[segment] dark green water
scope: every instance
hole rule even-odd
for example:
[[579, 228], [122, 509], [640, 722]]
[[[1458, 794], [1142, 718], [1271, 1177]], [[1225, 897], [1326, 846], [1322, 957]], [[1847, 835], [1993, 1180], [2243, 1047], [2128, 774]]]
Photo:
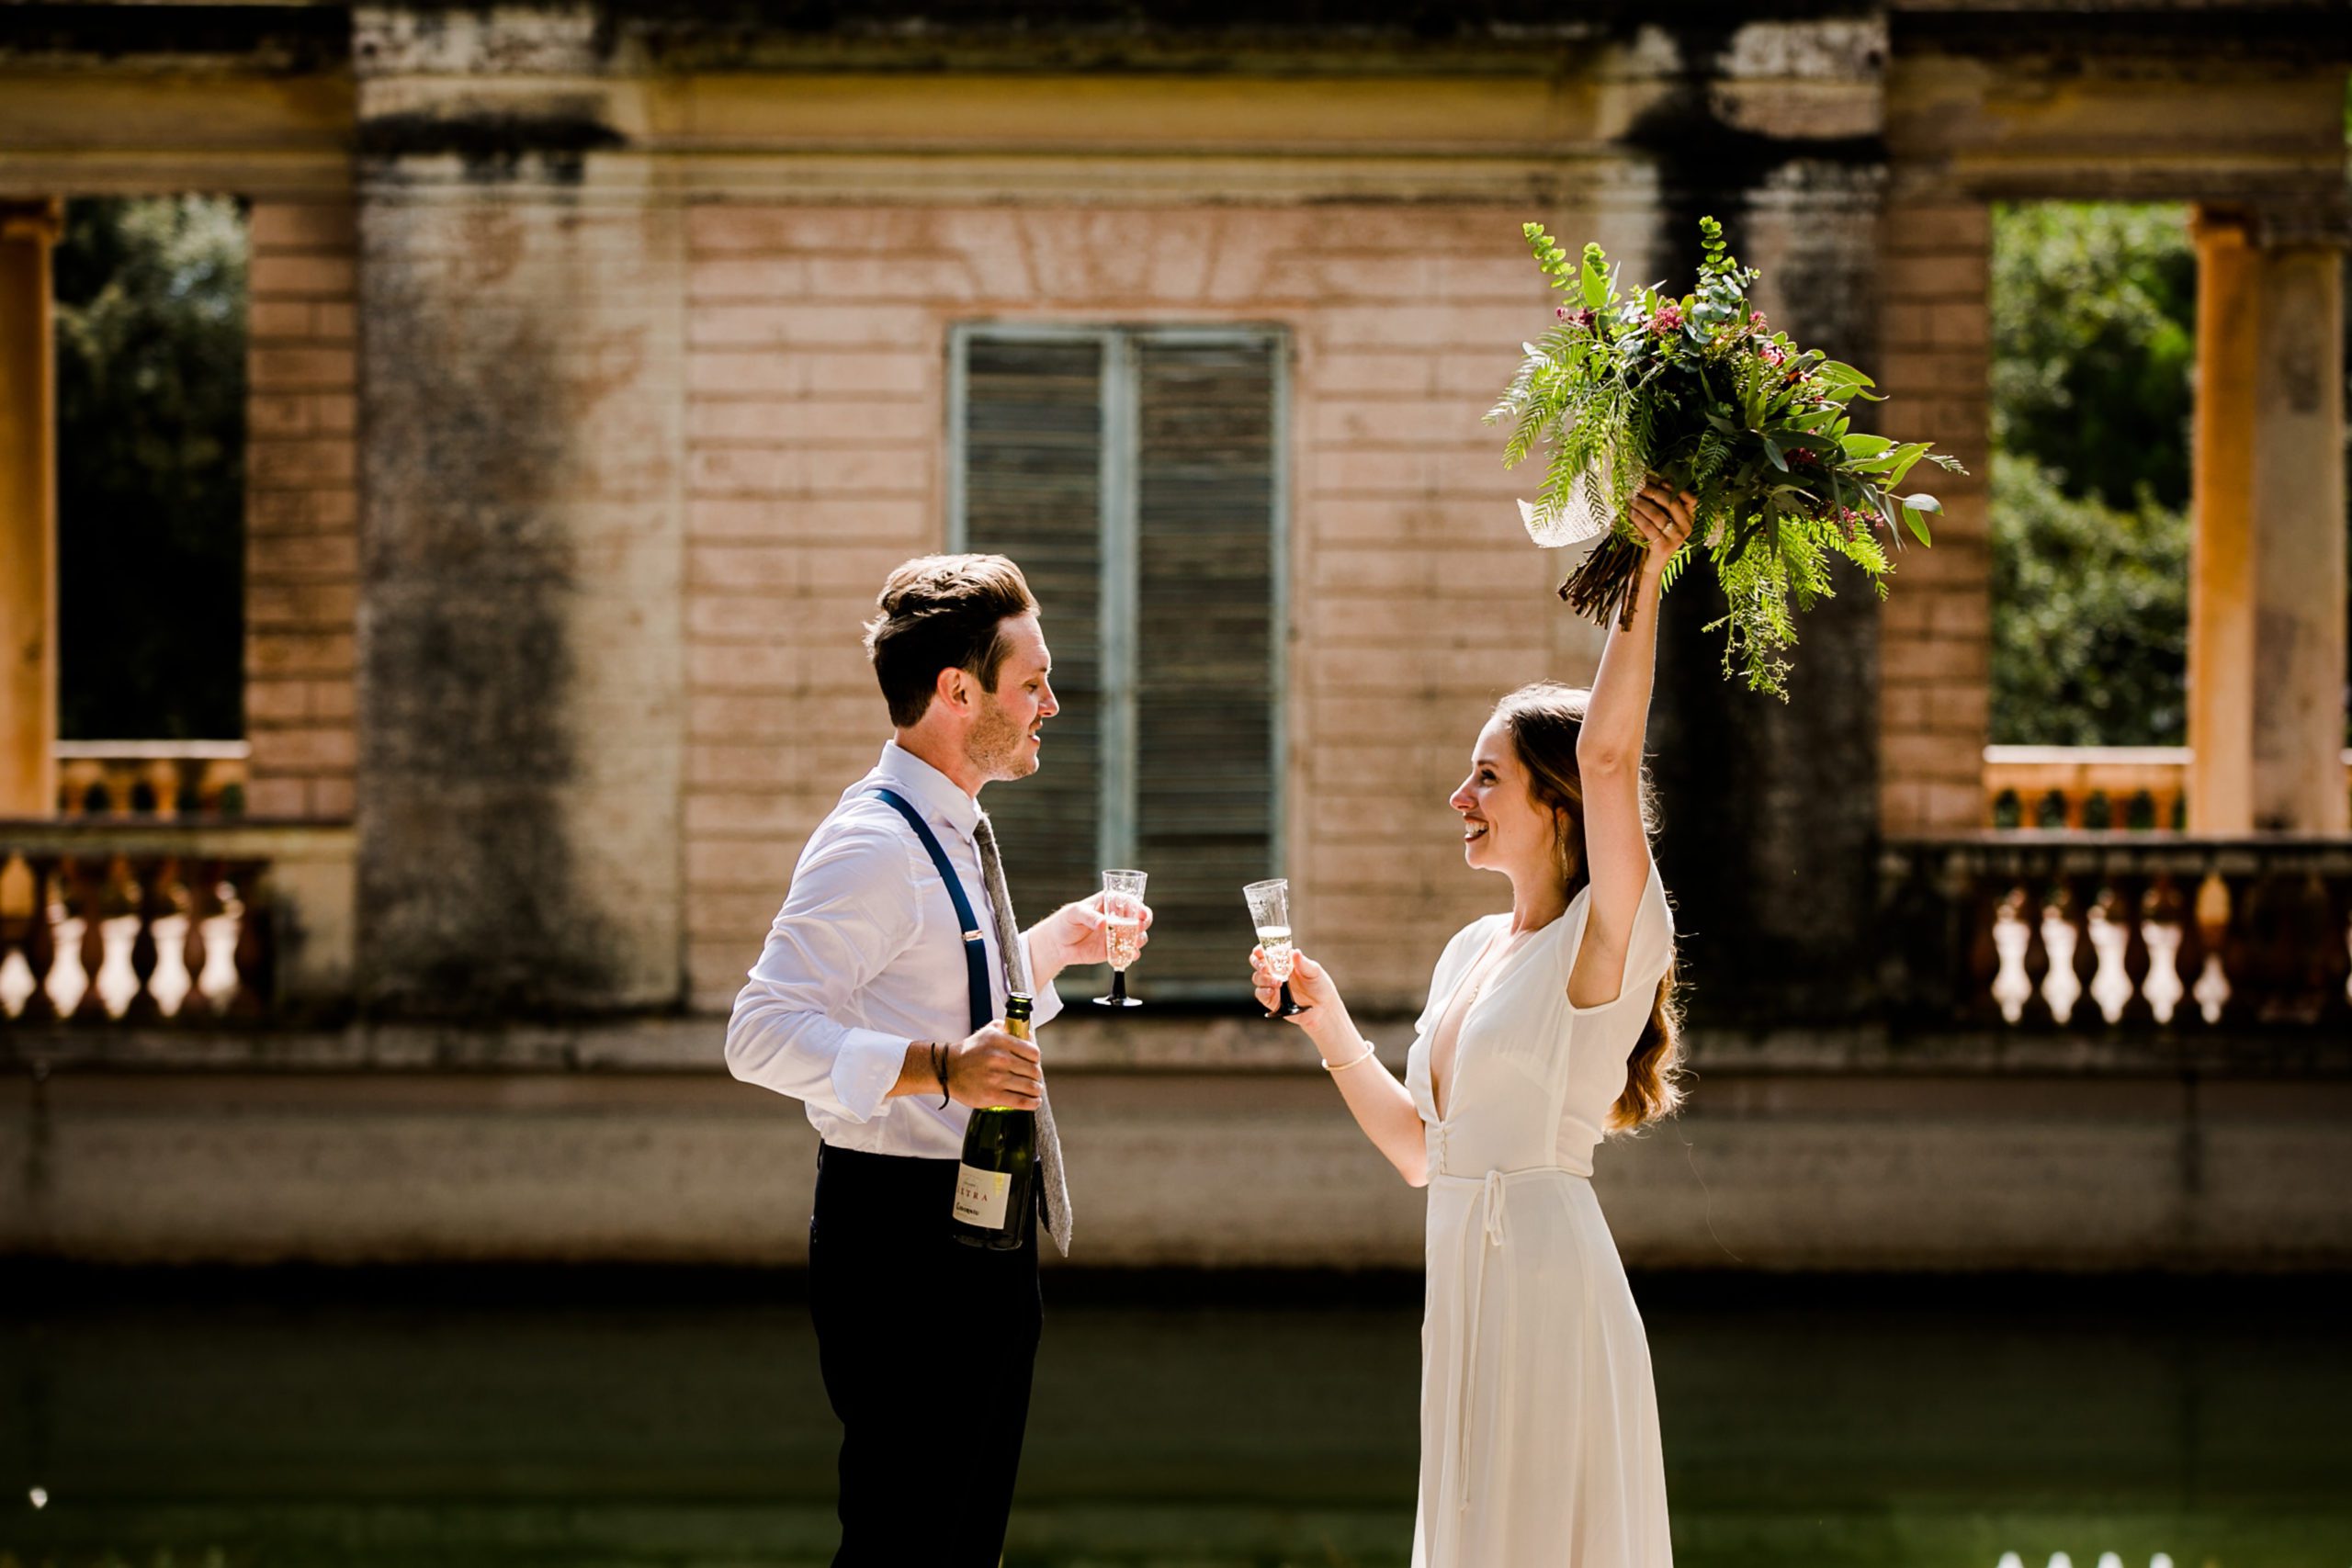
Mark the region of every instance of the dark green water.
[[[0, 1270], [0, 1546], [18, 1563], [162, 1565], [798, 1565], [830, 1555], [832, 1435], [797, 1280], [727, 1275], [98, 1275]], [[2005, 1551], [2037, 1568], [2063, 1551], [2081, 1568], [2112, 1551], [2131, 1568], [2163, 1551], [2180, 1568], [2352, 1568], [2352, 1289], [2343, 1280], [1765, 1281], [1733, 1277], [1638, 1280], [1657, 1361], [1681, 1568], [1994, 1568]], [[1056, 1278], [1010, 1561], [1025, 1568], [1397, 1565], [1409, 1550], [1419, 1318], [1414, 1281]]]

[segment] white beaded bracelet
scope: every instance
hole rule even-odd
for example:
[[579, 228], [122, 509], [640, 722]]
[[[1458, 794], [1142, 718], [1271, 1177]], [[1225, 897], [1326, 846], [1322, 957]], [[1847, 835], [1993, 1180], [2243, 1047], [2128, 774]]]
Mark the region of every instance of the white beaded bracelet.
[[1373, 1057], [1376, 1053], [1376, 1048], [1367, 1042], [1360, 1042], [1363, 1046], [1362, 1054], [1341, 1064], [1336, 1066], [1325, 1060], [1320, 1064], [1327, 1072], [1335, 1074], [1348, 1070]]

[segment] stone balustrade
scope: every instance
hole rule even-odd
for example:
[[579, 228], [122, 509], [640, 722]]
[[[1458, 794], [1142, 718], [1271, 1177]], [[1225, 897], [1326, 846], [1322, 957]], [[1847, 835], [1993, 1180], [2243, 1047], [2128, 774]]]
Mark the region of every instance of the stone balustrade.
[[1891, 842], [1883, 852], [1882, 890], [1888, 938], [1881, 970], [1891, 1021], [1899, 1028], [1973, 1027], [2095, 1034], [2107, 1029], [2306, 1032], [2344, 1043], [2352, 1034], [2352, 839], [2220, 838], [2027, 829]]
[[[2079, 747], [1987, 746], [1983, 752], [1984, 826], [1996, 829], [2130, 829], [2171, 832], [2183, 829], [2190, 753], [2183, 747]], [[2352, 748], [2344, 752], [2346, 791], [2352, 794]]]
[[53, 748], [58, 777], [56, 810], [62, 818], [217, 819], [241, 817], [245, 809], [250, 747], [246, 741], [62, 741]]
[[345, 1006], [351, 988], [353, 835], [346, 827], [141, 826], [85, 820], [0, 822], [0, 1027], [115, 1022], [185, 1025], [314, 1017]]

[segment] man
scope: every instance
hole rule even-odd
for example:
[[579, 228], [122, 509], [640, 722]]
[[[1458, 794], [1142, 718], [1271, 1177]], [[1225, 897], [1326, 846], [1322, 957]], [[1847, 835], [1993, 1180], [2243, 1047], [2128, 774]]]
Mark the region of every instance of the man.
[[[1036, 604], [1016, 566], [1000, 556], [962, 555], [911, 559], [888, 576], [865, 641], [896, 730], [874, 770], [849, 789], [812, 835], [729, 1025], [726, 1057], [735, 1077], [801, 1100], [822, 1141], [810, 1240], [812, 1304], [826, 1388], [845, 1431], [839, 1465], [842, 1540], [834, 1568], [991, 1568], [999, 1562], [1021, 1450], [1041, 1319], [1035, 1224], [1017, 1251], [965, 1247], [949, 1230], [956, 1168], [970, 1107], [1009, 1106], [1038, 1111], [1038, 1187], [1048, 1229], [1066, 1254], [1069, 1210], [1038, 1048], [1001, 1027], [1009, 991], [1031, 992], [1038, 1026], [1060, 1010], [1052, 979], [1063, 967], [1107, 961], [1099, 897], [1063, 908], [1021, 934], [1014, 923], [992, 829], [976, 797], [983, 785], [1037, 771], [1043, 725], [1057, 712]], [[943, 862], [960, 886], [967, 921], [942, 872]]]

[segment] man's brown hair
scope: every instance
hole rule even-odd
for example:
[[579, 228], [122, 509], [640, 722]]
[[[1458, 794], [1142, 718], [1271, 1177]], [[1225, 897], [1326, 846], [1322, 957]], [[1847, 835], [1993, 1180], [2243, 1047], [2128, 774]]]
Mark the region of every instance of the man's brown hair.
[[876, 600], [877, 614], [865, 624], [865, 644], [896, 728], [912, 727], [928, 709], [940, 671], [957, 668], [973, 674], [992, 694], [1011, 646], [1001, 629], [1005, 619], [1039, 609], [1016, 565], [1001, 555], [933, 555], [908, 561], [892, 570]]

